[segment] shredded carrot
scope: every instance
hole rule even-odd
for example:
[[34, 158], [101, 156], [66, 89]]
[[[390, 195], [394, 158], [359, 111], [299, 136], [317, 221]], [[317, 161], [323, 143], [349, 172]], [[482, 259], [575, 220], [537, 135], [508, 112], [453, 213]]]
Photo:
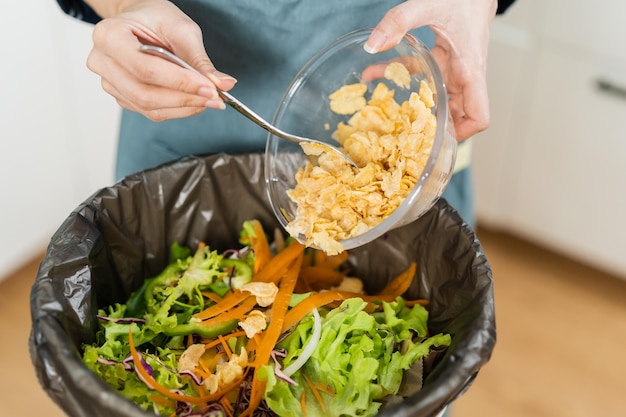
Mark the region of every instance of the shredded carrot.
[[226, 342], [226, 341], [222, 335], [218, 335], [218, 339], [223, 347], [225, 352], [229, 359], [232, 357], [232, 353], [230, 348]]
[[218, 316], [207, 319], [200, 322], [199, 324], [210, 326], [225, 322], [226, 321], [235, 319], [242, 320], [249, 311], [253, 309], [256, 304], [256, 298], [252, 296], [248, 296], [239, 306], [223, 312]]
[[[247, 352], [248, 350], [248, 355], [251, 362], [253, 361], [256, 353], [257, 348], [261, 342], [261, 338], [259, 334], [255, 334], [253, 338], [249, 340], [246, 346]], [[254, 366], [253, 362], [248, 366]]]
[[163, 397], [163, 396], [156, 394], [152, 394], [151, 393], [150, 398], [154, 403], [160, 404], [159, 405], [168, 407], [175, 408], [176, 404], [176, 403], [169, 399]]
[[193, 336], [194, 335], [190, 334], [188, 335], [187, 336], [187, 342], [186, 340], [187, 347], [191, 346], [194, 342]]
[[202, 384], [198, 385], [193, 385], [196, 387], [197, 391], [198, 392], [200, 396], [204, 396], [208, 395], [206, 393], [205, 386]]
[[314, 265], [319, 265], [325, 262], [327, 258], [327, 256], [325, 252], [319, 250], [315, 250], [314, 255]]
[[173, 400], [178, 401], [196, 404], [204, 404], [215, 401], [225, 395], [233, 389], [238, 388], [245, 377], [245, 373], [241, 378], [239, 378], [215, 393], [207, 395], [196, 397], [177, 393], [159, 384], [146, 370], [142, 365], [139, 353], [136, 349], [133, 338], [131, 329], [129, 329], [129, 346], [134, 365], [136, 370], [148, 387], [156, 391]]
[[320, 391], [332, 396], [334, 396], [336, 393], [334, 388], [328, 384], [324, 384], [319, 382], [315, 382], [314, 384], [316, 388]]
[[322, 268], [331, 269], [335, 269], [342, 265], [342, 264], [348, 260], [349, 255], [348, 251], [344, 251], [339, 254], [330, 256], [326, 256], [325, 259], [315, 265]]
[[[352, 298], [357, 297], [362, 299], [365, 301], [370, 303], [383, 301], [390, 302], [395, 301], [397, 297], [392, 295], [368, 295], [359, 293], [355, 293], [346, 291], [336, 291], [346, 298]], [[425, 300], [412, 300], [412, 304], [421, 304], [425, 302]]]
[[221, 314], [225, 311], [230, 309], [238, 304], [245, 299], [251, 295], [247, 292], [243, 292], [238, 290], [228, 293], [222, 300], [217, 303], [198, 313], [194, 314], [194, 318], [205, 319], [217, 316]]
[[200, 365], [199, 370], [197, 367], [196, 370], [201, 374], [202, 378], [205, 378], [209, 376], [212, 372], [211, 370], [204, 359], [201, 356], [198, 360], [198, 364]]
[[429, 301], [425, 299], [421, 299], [407, 300], [405, 298], [405, 304], [408, 306], [412, 306], [418, 304], [424, 306], [428, 305]]
[[314, 396], [318, 402], [323, 412], [326, 412], [326, 408], [324, 403], [319, 392], [315, 386], [311, 381], [306, 375], [306, 374], [302, 373], [302, 375], [312, 392]]
[[[242, 415], [242, 417], [251, 415], [261, 402], [265, 389], [266, 382], [258, 379], [259, 368], [269, 362], [271, 353], [275, 346], [277, 341], [281, 335], [285, 317], [301, 266], [302, 260], [302, 250], [300, 250], [295, 261], [291, 263], [287, 272], [280, 280], [279, 290], [272, 307], [272, 318], [270, 324], [263, 333], [262, 338], [262, 342], [258, 345], [254, 362], [256, 366], [255, 372], [253, 378], [249, 405]], [[290, 245], [286, 250], [293, 246]]]
[[234, 412], [232, 405], [229, 400], [225, 397], [222, 397], [222, 399], [220, 401], [221, 404], [228, 417], [233, 417], [233, 410]]
[[304, 267], [301, 269], [299, 278], [303, 280], [314, 290], [318, 291], [322, 289], [329, 289], [330, 287], [339, 285], [345, 277], [345, 275], [339, 271], [315, 265], [317, 266], [312, 266]]
[[328, 291], [313, 294], [300, 302], [286, 313], [283, 325], [282, 332], [287, 330], [301, 320], [305, 315], [309, 313], [314, 309], [328, 304], [335, 301], [344, 299], [344, 295], [336, 291]]
[[211, 360], [207, 365], [207, 367], [209, 370], [213, 370], [217, 367], [216, 366], [220, 359], [223, 355], [222, 353], [217, 353]]
[[[225, 340], [229, 340], [230, 338], [244, 336], [246, 332], [242, 331], [235, 331], [230, 333], [223, 336], [221, 337]], [[205, 350], [212, 348], [222, 343], [221, 339], [216, 339], [209, 342], [205, 343]]]
[[414, 276], [416, 271], [416, 263], [412, 262], [408, 268], [393, 279], [387, 284], [383, 290], [378, 293], [378, 295], [392, 296], [395, 297], [400, 296], [406, 292], [410, 286], [413, 281]]
[[297, 293], [301, 294], [305, 293], [314, 292], [313, 288], [312, 288], [306, 280], [301, 276], [299, 276], [298, 280], [294, 289], [294, 292]]
[[302, 416], [305, 417], [306, 417], [306, 392], [307, 391], [303, 390], [301, 396], [300, 401]]
[[302, 266], [309, 266], [313, 265], [313, 259], [315, 250], [310, 248], [306, 248], [304, 252]]
[[270, 260], [272, 258], [269, 244], [261, 223], [257, 219], [252, 221], [256, 237], [252, 241], [251, 247], [255, 255], [255, 262], [253, 270], [255, 274], [263, 268]]
[[295, 259], [301, 255], [304, 250], [304, 245], [294, 241], [282, 251], [277, 254], [273, 257], [270, 260], [257, 274], [253, 275], [252, 280], [258, 282], [272, 282], [276, 283], [287, 271]]
[[215, 303], [217, 304], [223, 300], [224, 299], [217, 294], [211, 291], [202, 291], [201, 293], [204, 297], [209, 299]]

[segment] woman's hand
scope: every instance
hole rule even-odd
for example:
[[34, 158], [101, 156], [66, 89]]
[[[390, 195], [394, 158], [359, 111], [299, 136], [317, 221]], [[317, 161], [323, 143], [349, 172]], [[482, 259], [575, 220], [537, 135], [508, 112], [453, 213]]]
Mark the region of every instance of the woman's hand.
[[[216, 70], [205, 51], [201, 31], [198, 25], [173, 4], [165, 0], [88, 0], [89, 5], [104, 19], [95, 26], [93, 33], [93, 48], [87, 60], [87, 67], [101, 77], [103, 89], [114, 97], [122, 107], [138, 112], [155, 121], [186, 117], [198, 114], [207, 108], [224, 109], [224, 104], [215, 89], [230, 90], [236, 82], [234, 78]], [[141, 44], [157, 45], [170, 50], [198, 70], [203, 76], [181, 67], [162, 58], [146, 54], [138, 50]]]
[[376, 27], [365, 47], [367, 51], [373, 53], [395, 47], [409, 30], [428, 25], [434, 30], [436, 37], [432, 52], [442, 71], [449, 96], [449, 107], [454, 123], [458, 142], [462, 141], [489, 127], [489, 105], [486, 78], [488, 48], [491, 23], [497, 10], [497, 0], [408, 0], [388, 11]]

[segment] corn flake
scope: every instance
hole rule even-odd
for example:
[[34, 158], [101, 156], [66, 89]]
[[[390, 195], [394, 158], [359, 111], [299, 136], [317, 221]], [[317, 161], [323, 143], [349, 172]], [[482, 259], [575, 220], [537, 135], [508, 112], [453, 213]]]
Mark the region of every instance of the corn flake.
[[[347, 123], [340, 122], [333, 134], [333, 138], [341, 144], [343, 149], [359, 166], [359, 171], [355, 170], [340, 156], [332, 152], [321, 152], [315, 147], [308, 148], [303, 146], [305, 153], [318, 155], [316, 167], [309, 162], [295, 174], [296, 186], [288, 191], [288, 195], [297, 205], [295, 218], [285, 227], [292, 236], [305, 236], [307, 246], [315, 247], [331, 255], [344, 251], [341, 241], [362, 234], [376, 226], [394, 211], [402, 202], [416, 183], [430, 155], [436, 129], [436, 118], [432, 111], [435, 103], [432, 91], [423, 80], [418, 93], [412, 92], [406, 101], [399, 103], [394, 99], [394, 91], [381, 82], [376, 86], [369, 100], [365, 101], [366, 86], [362, 84], [345, 85], [330, 95], [331, 110], [337, 113], [351, 115]], [[393, 66], [389, 75], [400, 85], [406, 81], [402, 67]]]
[[411, 76], [408, 70], [402, 63], [398, 62], [392, 62], [385, 68], [384, 75], [385, 78], [393, 82], [398, 86], [405, 89], [409, 89], [411, 84]]
[[238, 322], [238, 324], [244, 331], [248, 339], [252, 339], [255, 335], [261, 333], [265, 329], [267, 325], [267, 321], [265, 313], [259, 310], [252, 310], [246, 317], [243, 321]]
[[213, 394], [223, 387], [233, 383], [236, 380], [242, 377], [244, 368], [248, 365], [248, 355], [246, 349], [242, 348], [239, 355], [233, 353], [227, 362], [221, 362], [217, 364], [215, 372], [208, 376], [204, 381], [204, 385], [209, 394]]
[[278, 293], [278, 288], [275, 283], [269, 282], [270, 283], [262, 282], [249, 282], [240, 287], [240, 290], [249, 292], [256, 297], [256, 301], [259, 306], [263, 307], [267, 307], [273, 303], [275, 298]]
[[358, 83], [343, 86], [329, 96], [330, 102], [330, 107], [332, 111], [338, 114], [346, 115], [353, 114], [364, 107], [367, 104], [364, 95], [368, 88], [363, 84]]

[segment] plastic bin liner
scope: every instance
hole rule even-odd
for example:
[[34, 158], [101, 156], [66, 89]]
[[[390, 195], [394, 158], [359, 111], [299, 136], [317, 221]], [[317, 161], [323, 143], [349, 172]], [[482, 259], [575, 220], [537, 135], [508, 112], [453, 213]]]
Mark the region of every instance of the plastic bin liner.
[[[269, 232], [279, 226], [267, 199], [262, 154], [230, 155], [221, 154], [204, 157], [186, 157], [175, 162], [129, 176], [113, 186], [99, 190], [73, 211], [53, 235], [31, 291], [32, 328], [29, 343], [30, 354], [40, 383], [52, 399], [70, 416], [98, 417], [152, 416], [119, 395], [82, 364], [80, 348], [82, 342], [92, 342], [97, 325], [95, 316], [98, 308], [117, 302], [125, 302], [131, 291], [138, 288], [143, 280], [159, 273], [168, 261], [170, 244], [175, 241], [193, 248], [202, 240], [218, 251], [238, 246], [238, 237], [243, 221], [256, 217]], [[355, 268], [355, 276], [363, 277], [368, 292], [380, 290], [389, 279], [408, 267], [410, 261], [417, 260], [418, 270], [408, 296], [429, 299], [430, 327], [433, 333], [446, 332], [452, 334], [452, 345], [431, 362], [424, 364], [425, 379], [422, 390], [381, 411], [380, 416], [435, 416], [448, 404], [466, 390], [479, 370], [489, 359], [495, 344], [495, 327], [492, 274], [487, 259], [474, 233], [444, 200], [439, 200], [425, 215], [413, 223], [394, 230], [373, 242], [350, 251], [350, 260]]]

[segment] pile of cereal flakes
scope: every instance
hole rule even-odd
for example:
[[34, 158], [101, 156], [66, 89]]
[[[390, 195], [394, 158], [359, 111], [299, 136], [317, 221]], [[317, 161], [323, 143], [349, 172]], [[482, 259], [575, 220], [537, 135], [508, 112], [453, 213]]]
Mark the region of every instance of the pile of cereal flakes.
[[[306, 246], [315, 247], [331, 255], [344, 251], [341, 241], [361, 234], [376, 226], [394, 211], [402, 202], [416, 183], [429, 157], [436, 131], [436, 118], [432, 111], [435, 104], [432, 91], [425, 82], [421, 80], [418, 92], [412, 92], [407, 100], [400, 104], [394, 98], [394, 91], [381, 82], [377, 84], [368, 101], [366, 97], [367, 85], [359, 83], [343, 86], [329, 96], [331, 111], [351, 116], [347, 123], [340, 122], [332, 137], [339, 142], [344, 150], [360, 167], [357, 171], [346, 160], [332, 152], [324, 152], [323, 147], [303, 144], [304, 153], [318, 156], [318, 167], [309, 162], [296, 173], [296, 186], [289, 192], [289, 196], [297, 205], [296, 217], [285, 227], [292, 236], [306, 236]], [[410, 88], [411, 78], [407, 68], [396, 61], [385, 68], [384, 76], [401, 88]]]

